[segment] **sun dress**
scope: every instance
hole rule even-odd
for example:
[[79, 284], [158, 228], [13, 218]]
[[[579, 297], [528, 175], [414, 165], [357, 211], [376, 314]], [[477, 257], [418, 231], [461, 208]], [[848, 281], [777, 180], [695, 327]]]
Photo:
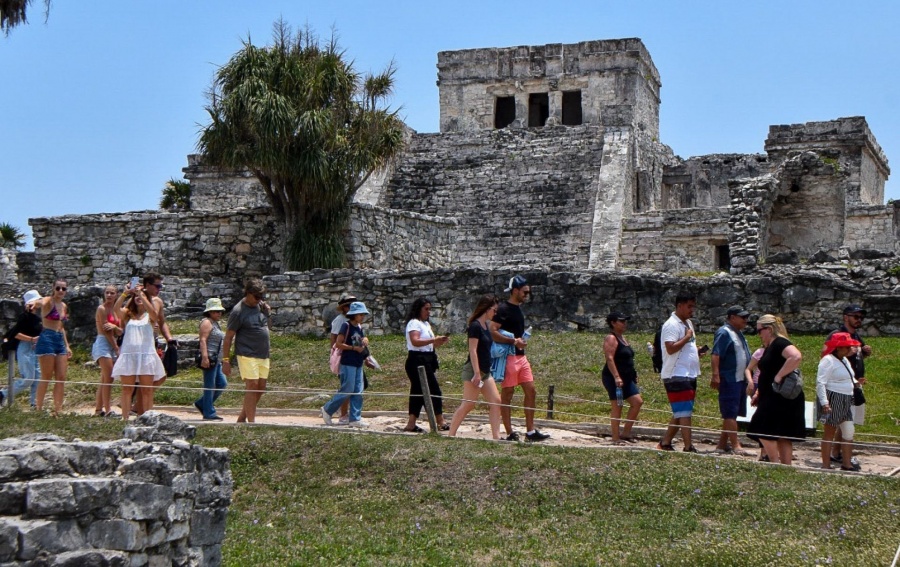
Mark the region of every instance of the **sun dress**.
[[166, 376], [164, 367], [155, 347], [153, 329], [148, 314], [144, 313], [140, 319], [131, 319], [127, 322], [119, 356], [113, 368], [112, 375], [114, 379], [118, 379], [122, 376], [152, 375], [155, 383]]

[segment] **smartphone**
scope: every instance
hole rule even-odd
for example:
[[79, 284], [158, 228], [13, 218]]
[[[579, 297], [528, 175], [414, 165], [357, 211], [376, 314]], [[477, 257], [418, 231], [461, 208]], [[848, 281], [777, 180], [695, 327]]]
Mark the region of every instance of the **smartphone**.
[[707, 345], [703, 345], [698, 349], [698, 353], [700, 354], [704, 354], [709, 351], [709, 346]]
[[130, 289], [134, 290], [139, 284], [140, 279], [138, 276], [134, 276], [131, 278], [130, 285]]

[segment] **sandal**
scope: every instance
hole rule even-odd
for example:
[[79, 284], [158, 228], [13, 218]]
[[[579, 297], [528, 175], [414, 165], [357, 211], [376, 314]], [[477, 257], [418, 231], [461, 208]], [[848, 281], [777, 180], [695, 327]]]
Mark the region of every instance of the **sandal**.
[[437, 427], [441, 431], [449, 431], [450, 429], [450, 425], [446, 423], [445, 423]]
[[692, 445], [688, 447], [684, 447], [683, 452], [695, 453], [699, 453], [699, 451]]
[[425, 430], [418, 426], [416, 426], [412, 429], [408, 429], [404, 428], [403, 430], [404, 432], [419, 433], [423, 433], [426, 431]]
[[666, 451], [675, 451], [675, 450], [672, 444], [666, 444], [658, 443], [656, 447], [657, 450]]
[[620, 436], [620, 440], [626, 443], [628, 443], [632, 444], [637, 443], [637, 441], [634, 437], [630, 436]]

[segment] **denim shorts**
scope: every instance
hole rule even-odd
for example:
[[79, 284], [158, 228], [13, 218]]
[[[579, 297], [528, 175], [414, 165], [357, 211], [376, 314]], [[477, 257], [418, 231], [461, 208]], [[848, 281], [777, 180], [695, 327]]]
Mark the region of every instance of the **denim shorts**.
[[98, 335], [92, 347], [91, 356], [95, 362], [101, 358], [109, 358], [115, 361], [116, 357], [115, 352], [106, 337], [102, 335]]
[[35, 352], [36, 356], [41, 356], [50, 355], [57, 356], [61, 355], [63, 356], [67, 355], [66, 345], [63, 332], [56, 331], [48, 329], [44, 329], [39, 336]]

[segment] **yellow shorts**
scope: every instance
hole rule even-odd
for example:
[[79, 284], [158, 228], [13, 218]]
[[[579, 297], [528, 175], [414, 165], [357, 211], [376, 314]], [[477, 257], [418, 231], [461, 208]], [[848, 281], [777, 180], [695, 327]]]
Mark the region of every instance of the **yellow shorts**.
[[267, 379], [269, 374], [270, 364], [270, 360], [240, 356], [236, 356], [241, 379], [245, 381], [250, 380]]

